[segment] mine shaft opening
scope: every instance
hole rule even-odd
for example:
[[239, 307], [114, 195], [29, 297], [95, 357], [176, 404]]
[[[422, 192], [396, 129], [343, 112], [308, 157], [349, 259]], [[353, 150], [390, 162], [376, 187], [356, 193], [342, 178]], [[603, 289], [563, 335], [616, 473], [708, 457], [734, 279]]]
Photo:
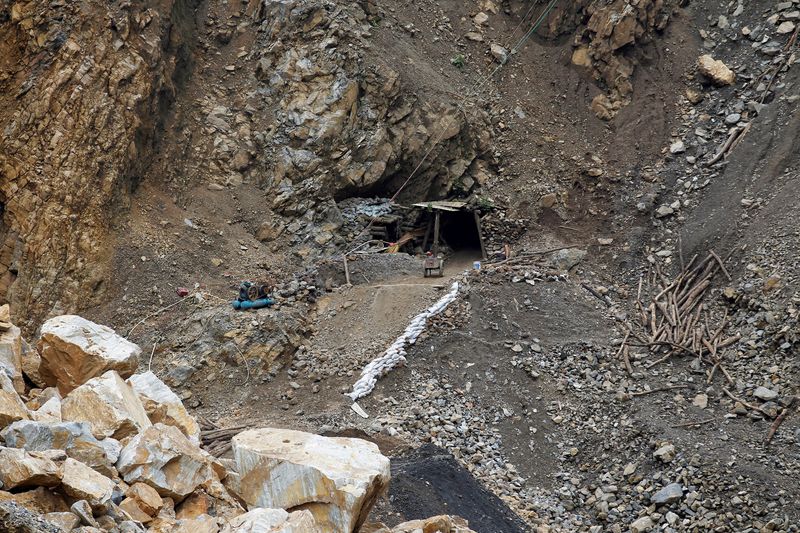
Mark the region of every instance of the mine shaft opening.
[[480, 238], [474, 215], [472, 212], [465, 211], [451, 212], [441, 214], [440, 220], [441, 228], [440, 239], [444, 249], [451, 253], [456, 253], [474, 255], [476, 258], [481, 256], [481, 245]]

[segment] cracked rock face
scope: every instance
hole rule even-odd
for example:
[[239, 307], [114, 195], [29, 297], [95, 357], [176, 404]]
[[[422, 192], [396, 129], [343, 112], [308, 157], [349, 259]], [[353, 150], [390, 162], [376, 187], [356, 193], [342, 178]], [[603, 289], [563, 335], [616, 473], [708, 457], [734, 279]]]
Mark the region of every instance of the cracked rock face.
[[116, 466], [126, 482], [130, 484], [141, 482], [153, 488], [162, 496], [172, 498], [176, 501], [180, 501], [193, 492], [198, 486], [216, 481], [225, 471], [217, 472], [217, 466], [209, 455], [201, 450], [176, 428], [158, 423], [146, 429], [131, 439], [122, 450]]
[[57, 449], [64, 450], [67, 455], [84, 463], [104, 475], [113, 476], [113, 465], [116, 461], [121, 447], [119, 443], [113, 439], [106, 439], [99, 441], [92, 435], [90, 425], [86, 423], [69, 422], [57, 423], [46, 423], [30, 421], [18, 421], [5, 428], [0, 434], [8, 447], [22, 448], [28, 451], [43, 451]]
[[152, 372], [133, 375], [128, 381], [141, 400], [151, 422], [174, 426], [181, 430], [192, 442], [199, 443], [200, 427], [194, 418], [189, 414], [178, 396]]
[[115, 210], [126, 207], [136, 176], [146, 162], [158, 121], [158, 103], [171, 97], [175, 50], [181, 46], [184, 37], [172, 19], [172, 1], [162, 2], [158, 7], [133, 3], [112, 4], [96, 0], [80, 3], [65, 2], [55, 6], [43, 0], [15, 2], [0, 7], [0, 110], [0, 200], [4, 207], [0, 229], [0, 292], [25, 319], [23, 329], [32, 329], [54, 309], [79, 309], [100, 301], [106, 290], [114, 239], [111, 225]]
[[552, 37], [565, 33], [573, 33], [573, 49], [572, 63], [577, 66], [587, 68], [603, 92], [595, 98], [591, 107], [598, 117], [605, 120], [612, 119], [619, 109], [628, 103], [633, 92], [632, 80], [638, 61], [634, 48], [650, 43], [655, 35], [666, 28], [676, 4], [675, 0], [644, 0], [633, 2], [626, 0], [579, 0], [558, 4], [550, 14], [547, 21], [546, 32]]
[[48, 486], [57, 486], [60, 482], [58, 466], [51, 460], [45, 457], [33, 455], [22, 449], [0, 447], [0, 482], [2, 482], [3, 489], [8, 490], [25, 487]]
[[65, 421], [88, 422], [91, 426], [93, 435], [98, 438], [112, 437], [116, 439], [121, 439], [135, 434], [141, 430], [150, 427], [151, 423], [139, 398], [130, 386], [114, 371], [109, 371], [101, 376], [90, 380], [67, 395], [62, 402], [62, 417]]
[[[253, 17], [262, 24], [264, 44], [255, 73], [268, 100], [276, 104], [274, 132], [262, 140], [270, 169], [268, 187], [276, 192], [272, 208], [285, 215], [301, 214], [330, 197], [351, 194], [367, 194], [376, 188], [397, 186], [423, 157], [423, 153], [434, 143], [444, 147], [423, 164], [406, 194], [426, 197], [447, 195], [455, 186], [468, 192], [478, 184], [479, 154], [488, 151], [491, 139], [488, 119], [479, 113], [462, 116], [453, 105], [441, 103], [404, 90], [400, 74], [388, 65], [376, 63], [364, 53], [370, 29], [365, 11], [356, 3], [342, 3], [333, 10], [318, 0], [293, 0], [289, 2], [267, 2]], [[227, 124], [215, 123], [215, 128], [225, 131]], [[212, 111], [209, 120], [220, 118]]]
[[239, 485], [240, 496], [251, 509], [258, 507], [291, 509], [299, 506], [310, 511], [323, 531], [355, 531], [363, 523], [376, 499], [387, 487], [390, 479], [389, 460], [381, 454], [375, 444], [358, 439], [325, 437], [292, 430], [267, 428], [245, 431], [232, 439], [233, 452], [240, 478]]
[[38, 345], [42, 360], [40, 371], [47, 384], [58, 387], [61, 392], [65, 394], [89, 380], [113, 369], [123, 377], [128, 377], [136, 370], [141, 349], [135, 344], [130, 342], [118, 335], [109, 327], [100, 325], [75, 315], [65, 315], [52, 318], [43, 324]]

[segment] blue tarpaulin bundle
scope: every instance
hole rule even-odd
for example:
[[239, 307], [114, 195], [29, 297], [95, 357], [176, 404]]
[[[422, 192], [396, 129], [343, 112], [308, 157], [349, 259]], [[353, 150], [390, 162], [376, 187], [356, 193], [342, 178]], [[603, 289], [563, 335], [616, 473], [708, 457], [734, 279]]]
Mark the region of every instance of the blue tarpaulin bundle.
[[251, 300], [247, 300], [243, 301], [237, 300], [233, 301], [232, 304], [233, 308], [238, 310], [255, 309], [272, 306], [275, 302], [269, 298], [261, 298], [263, 299]]

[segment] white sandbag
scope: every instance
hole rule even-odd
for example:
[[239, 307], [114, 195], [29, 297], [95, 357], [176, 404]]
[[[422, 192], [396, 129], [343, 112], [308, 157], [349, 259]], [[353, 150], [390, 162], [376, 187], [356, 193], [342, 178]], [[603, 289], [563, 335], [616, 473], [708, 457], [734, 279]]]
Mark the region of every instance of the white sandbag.
[[405, 345], [414, 344], [424, 330], [429, 319], [443, 311], [458, 297], [459, 284], [456, 280], [452, 285], [450, 291], [427, 309], [414, 317], [404, 331], [383, 354], [364, 366], [360, 377], [354, 385], [351, 392], [346, 394], [354, 401], [371, 393], [379, 377], [385, 375], [396, 366], [406, 363]]

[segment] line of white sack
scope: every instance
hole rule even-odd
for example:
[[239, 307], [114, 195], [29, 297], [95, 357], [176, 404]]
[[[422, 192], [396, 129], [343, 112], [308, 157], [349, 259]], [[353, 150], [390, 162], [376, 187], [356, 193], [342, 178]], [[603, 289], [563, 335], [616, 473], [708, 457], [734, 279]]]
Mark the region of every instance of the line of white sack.
[[366, 365], [362, 371], [360, 379], [354, 384], [352, 392], [347, 394], [353, 401], [357, 400], [371, 393], [378, 379], [386, 374], [397, 365], [405, 363], [406, 345], [414, 344], [419, 336], [424, 330], [428, 319], [440, 313], [456, 299], [459, 288], [459, 282], [453, 282], [450, 291], [430, 307], [415, 317], [405, 330], [383, 354]]

